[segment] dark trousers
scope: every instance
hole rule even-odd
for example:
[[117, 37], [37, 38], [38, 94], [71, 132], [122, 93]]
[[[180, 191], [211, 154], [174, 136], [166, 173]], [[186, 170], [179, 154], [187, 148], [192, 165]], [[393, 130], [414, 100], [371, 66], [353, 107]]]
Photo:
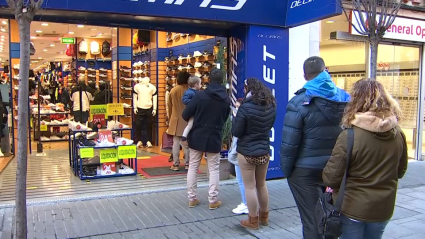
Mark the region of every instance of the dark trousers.
[[289, 186], [294, 198], [299, 211], [303, 227], [303, 239], [323, 239], [324, 237], [318, 233], [314, 217], [314, 210], [318, 201], [320, 196], [324, 193], [326, 188], [323, 182], [322, 177], [322, 171], [324, 171], [320, 169], [300, 168], [295, 168], [292, 174], [288, 179]]
[[87, 122], [89, 117], [89, 112], [87, 111], [83, 111], [82, 110], [81, 115], [79, 110], [75, 111], [73, 111], [74, 116], [74, 120], [77, 122], [83, 123], [83, 124]]
[[138, 111], [135, 118], [136, 122], [135, 123], [136, 127], [136, 131], [135, 135], [136, 137], [136, 141], [141, 141], [145, 146], [148, 141], [152, 142], [152, 125], [153, 119], [152, 112], [152, 108], [148, 109], [144, 109], [138, 108]]

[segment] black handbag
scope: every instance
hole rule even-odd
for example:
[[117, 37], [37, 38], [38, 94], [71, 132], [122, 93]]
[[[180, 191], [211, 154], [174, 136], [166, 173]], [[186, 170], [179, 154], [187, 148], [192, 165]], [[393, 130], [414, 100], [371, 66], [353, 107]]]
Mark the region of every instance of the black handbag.
[[340, 212], [343, 200], [345, 189], [346, 180], [352, 152], [354, 141], [354, 132], [352, 128], [347, 129], [348, 133], [347, 149], [346, 166], [345, 173], [339, 189], [338, 195], [335, 204], [333, 204], [332, 196], [332, 192], [326, 192], [320, 197], [315, 209], [315, 217], [318, 233], [326, 237], [332, 237], [339, 238], [342, 234], [342, 224], [340, 218]]

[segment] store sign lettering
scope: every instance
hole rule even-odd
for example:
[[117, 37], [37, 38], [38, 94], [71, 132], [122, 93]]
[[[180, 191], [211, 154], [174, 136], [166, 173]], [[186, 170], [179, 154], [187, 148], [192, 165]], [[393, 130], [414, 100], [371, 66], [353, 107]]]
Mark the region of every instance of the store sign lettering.
[[[413, 41], [421, 42], [425, 42], [425, 26], [423, 25], [423, 21], [398, 17], [396, 17], [393, 23], [386, 31], [383, 37], [389, 39], [395, 39]], [[356, 31], [356, 28], [360, 30], [361, 28], [363, 31], [363, 27], [359, 21], [361, 21], [360, 13], [353, 10], [352, 15], [352, 22], [354, 26], [351, 26], [351, 34], [356, 35], [363, 35]], [[376, 22], [378, 22], [380, 16], [378, 13], [376, 17]], [[367, 19], [365, 14], [363, 13], [364, 19]], [[369, 26], [366, 24], [366, 28]]]
[[[268, 68], [266, 64], [268, 59], [270, 59], [274, 61], [276, 60], [276, 56], [267, 51], [267, 46], [263, 44], [263, 80], [271, 84], [272, 86], [270, 87], [272, 91], [272, 93], [275, 97], [275, 86], [274, 88], [275, 82], [276, 71], [277, 70]], [[271, 134], [270, 139], [270, 161], [274, 161], [275, 157], [275, 150], [273, 145], [275, 141], [275, 130], [273, 126], [270, 131]]]
[[[227, 10], [232, 11], [236, 11], [242, 9], [242, 8], [248, 0], [238, 0], [236, 5], [234, 6], [215, 5], [215, 4], [212, 5], [208, 8], [214, 9]], [[181, 5], [186, 1], [184, 0], [165, 0], [164, 3], [164, 4], [168, 4]], [[200, 5], [199, 7], [206, 8], [211, 4], [212, 0], [203, 0]], [[157, 0], [148, 0], [148, 2], [153, 3], [157, 2], [155, 1]]]
[[293, 8], [299, 7], [305, 5], [314, 1], [315, 0], [294, 0], [296, 1], [292, 1], [290, 8], [292, 9]]

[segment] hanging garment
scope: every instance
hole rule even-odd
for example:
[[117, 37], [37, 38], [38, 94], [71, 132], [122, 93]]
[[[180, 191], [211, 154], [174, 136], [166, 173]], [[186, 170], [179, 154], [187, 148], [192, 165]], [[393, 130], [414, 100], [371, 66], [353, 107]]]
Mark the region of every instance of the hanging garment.
[[94, 55], [99, 55], [100, 53], [100, 47], [98, 42], [96, 41], [92, 41], [91, 44], [91, 54]]

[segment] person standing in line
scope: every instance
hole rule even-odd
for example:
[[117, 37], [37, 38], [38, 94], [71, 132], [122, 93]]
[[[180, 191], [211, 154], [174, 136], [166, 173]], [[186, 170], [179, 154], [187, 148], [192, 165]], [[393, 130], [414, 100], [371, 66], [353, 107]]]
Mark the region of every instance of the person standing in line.
[[219, 69], [215, 69], [210, 72], [210, 84], [208, 88], [195, 94], [183, 112], [182, 116], [184, 120], [189, 121], [190, 118], [194, 117], [193, 127], [188, 136], [188, 145], [190, 149], [190, 163], [187, 178], [187, 187], [189, 199], [189, 207], [196, 207], [200, 202], [196, 194], [197, 184], [197, 174], [204, 151], [206, 153], [209, 173], [209, 209], [212, 210], [219, 208], [222, 204], [218, 199], [219, 175], [220, 154], [222, 147], [222, 136], [224, 124], [229, 117], [230, 109], [230, 100], [225, 86], [221, 85], [226, 75]]
[[[235, 214], [248, 214], [248, 210], [246, 198], [245, 193], [245, 188], [243, 182], [241, 171], [238, 161], [237, 143], [238, 139], [237, 137], [233, 136], [232, 141], [231, 148], [229, 152], [228, 153], [228, 161], [233, 164], [234, 164], [236, 177], [239, 187], [241, 195], [241, 204], [240, 204], [235, 208], [231, 211]], [[239, 107], [242, 101], [242, 99], [238, 100], [235, 105], [235, 108], [232, 113], [233, 114], [233, 118], [236, 117], [237, 110]]]
[[266, 178], [270, 156], [270, 131], [273, 126], [276, 115], [276, 103], [275, 98], [270, 90], [259, 80], [255, 78], [250, 78], [245, 81], [245, 89], [246, 97], [239, 108], [232, 125], [232, 134], [238, 138], [237, 146], [238, 160], [240, 167], [246, 195], [248, 210], [248, 219], [240, 222], [240, 226], [251, 229], [259, 230], [259, 225], [268, 226], [269, 204], [269, 196], [266, 182]]
[[300, 214], [301, 221], [303, 226], [303, 239], [323, 239], [317, 230], [314, 218], [314, 209], [320, 197], [325, 191], [326, 188], [322, 179], [322, 171], [330, 157], [337, 138], [342, 130], [340, 126], [341, 119], [346, 105], [349, 100], [349, 94], [335, 85], [330, 76], [326, 71], [325, 64], [322, 58], [315, 56], [309, 58], [305, 61], [303, 66], [304, 72], [304, 77], [307, 82], [302, 89], [298, 90], [295, 95], [288, 103], [284, 120], [280, 153], [281, 167], [284, 175], [288, 180], [289, 187], [293, 195]]
[[[170, 92], [168, 96], [168, 109], [170, 117], [168, 130], [167, 133], [173, 136], [173, 146], [172, 150], [173, 156], [173, 164], [169, 170], [178, 171], [180, 170], [180, 143], [182, 135], [184, 130], [187, 125], [187, 121], [182, 118], [182, 113], [186, 106], [183, 104], [182, 99], [183, 96], [188, 87], [187, 83], [190, 76], [189, 72], [179, 72], [177, 76], [177, 85]], [[185, 158], [184, 157], [185, 165], [185, 169], [187, 170], [189, 166], [189, 158], [188, 147], [183, 147]]]
[[[190, 76], [188, 82], [189, 89], [185, 92], [182, 98], [182, 102], [186, 105], [190, 102], [194, 95], [198, 92], [201, 87], [201, 78], [200, 78], [196, 76]], [[188, 147], [187, 138], [188, 135], [193, 126], [193, 118], [194, 117], [190, 118], [186, 127], [183, 133], [181, 143], [182, 147]]]
[[[408, 156], [406, 138], [398, 123], [402, 114], [398, 104], [378, 81], [367, 79], [363, 79], [353, 84], [352, 98], [346, 108], [342, 121], [343, 128], [354, 128], [354, 143], [346, 180], [346, 184], [341, 211], [341, 218], [343, 233], [339, 239], [381, 239], [386, 226], [392, 216], [394, 210], [397, 191], [398, 180], [404, 176], [408, 165]], [[344, 130], [338, 138], [329, 161], [323, 171], [323, 179], [326, 185], [333, 189], [333, 198], [335, 202], [346, 168], [347, 136], [347, 130]]]

